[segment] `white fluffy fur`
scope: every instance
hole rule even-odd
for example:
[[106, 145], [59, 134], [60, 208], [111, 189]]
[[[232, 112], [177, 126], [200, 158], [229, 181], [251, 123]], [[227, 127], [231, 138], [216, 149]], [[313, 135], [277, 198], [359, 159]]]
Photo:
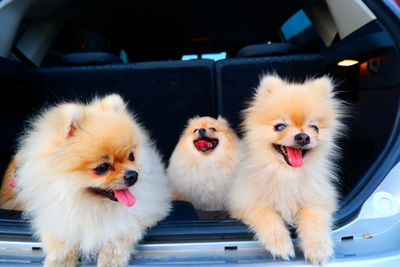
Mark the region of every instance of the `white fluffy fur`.
[[292, 225], [296, 225], [295, 218], [297, 212], [301, 206], [308, 206], [316, 204], [323, 206], [327, 211], [332, 212], [336, 210], [336, 190], [332, 182], [336, 180], [334, 173], [335, 169], [331, 162], [327, 159], [322, 157], [316, 153], [312, 157], [305, 159], [305, 165], [301, 168], [290, 168], [274, 161], [260, 161], [258, 157], [252, 154], [252, 152], [247, 150], [244, 154], [243, 161], [239, 166], [235, 173], [235, 177], [230, 195], [231, 210], [241, 209], [245, 214], [245, 210], [255, 205], [263, 205], [273, 207], [281, 215], [285, 222]]
[[102, 99], [100, 98], [96, 98], [94, 101], [93, 100], [91, 105], [101, 109], [107, 108], [107, 109], [111, 108], [114, 111], [123, 111], [126, 109], [126, 105], [122, 98], [118, 95], [116, 94], [112, 94]]
[[[189, 201], [198, 209], [211, 211], [220, 210], [226, 210], [226, 195], [231, 185], [233, 177], [233, 173], [239, 161], [240, 149], [241, 145], [239, 139], [229, 127], [227, 122], [223, 118], [218, 118], [218, 121], [210, 118], [203, 117], [192, 119], [188, 126], [195, 125], [197, 121], [206, 119], [217, 128], [216, 136], [219, 142], [218, 146], [211, 152], [205, 153], [198, 151], [193, 144], [193, 140], [192, 129], [185, 131], [190, 134], [183, 134], [172, 155], [169, 161], [167, 172], [175, 198]], [[224, 130], [218, 128], [222, 123]], [[225, 135], [229, 133], [229, 138]]]
[[[213, 160], [210, 156], [210, 159], [202, 159], [194, 166], [193, 161], [187, 160], [181, 158], [179, 164], [171, 164], [168, 170], [168, 173], [173, 173], [173, 175], [169, 175], [171, 178], [172, 187], [175, 188], [179, 199], [187, 200], [193, 204], [198, 209], [212, 211], [226, 209], [226, 193], [231, 184], [232, 178], [232, 171], [231, 166], [220, 165], [217, 158]], [[177, 155], [175, 153], [171, 159], [175, 163]], [[236, 159], [232, 159], [232, 165], [235, 165]]]
[[170, 178], [172, 188], [174, 188], [177, 195], [181, 198], [191, 202], [196, 208], [204, 210], [226, 210], [226, 193], [229, 189], [233, 178], [233, 171], [238, 162], [238, 155], [228, 155], [229, 159], [225, 154], [223, 145], [225, 141], [222, 139], [219, 146], [215, 150], [212, 155], [207, 156], [201, 155], [193, 146], [193, 154], [186, 154], [181, 150], [175, 150], [170, 159], [170, 164], [167, 170], [168, 175]]
[[166, 216], [169, 210], [168, 198], [169, 192], [166, 182], [166, 178], [160, 161], [157, 154], [152, 147], [144, 145], [139, 148], [138, 153], [144, 158], [139, 180], [130, 190], [137, 200], [136, 204], [130, 208], [119, 203], [108, 200], [100, 201], [89, 198], [84, 194], [75, 191], [75, 182], [80, 173], [72, 173], [64, 175], [61, 179], [55, 180], [51, 178], [56, 175], [52, 168], [45, 163], [33, 159], [18, 167], [18, 187], [20, 191], [18, 195], [24, 202], [28, 204], [25, 211], [33, 218], [32, 225], [39, 235], [46, 232], [51, 232], [55, 237], [68, 242], [79, 247], [84, 254], [90, 254], [97, 251], [107, 242], [121, 236], [130, 235], [134, 236], [134, 241], [139, 240], [146, 228], [153, 225], [162, 218]]
[[[32, 226], [38, 236], [42, 238], [47, 235], [63, 242], [65, 247], [78, 248], [83, 256], [95, 256], [101, 249], [111, 247], [107, 242], [112, 243], [121, 238], [128, 241], [127, 247], [132, 247], [142, 236], [146, 228], [154, 225], [168, 214], [170, 207], [170, 191], [167, 184], [167, 180], [160, 157], [145, 135], [136, 152], [136, 157], [140, 159], [140, 169], [139, 178], [136, 184], [129, 189], [138, 200], [134, 206], [128, 207], [120, 203], [97, 197], [91, 197], [76, 185], [82, 182], [80, 171], [63, 173], [53, 162], [53, 156], [47, 156], [45, 153], [58, 133], [49, 126], [55, 126], [50, 122], [54, 119], [50, 113], [54, 111], [50, 110], [33, 122], [32, 127], [22, 139], [16, 158], [18, 164], [17, 175], [19, 179], [18, 186], [19, 193], [17, 198], [25, 204], [25, 211], [31, 220]], [[78, 104], [66, 104], [65, 108], [69, 109], [73, 106], [76, 110], [67, 114], [79, 114], [79, 110], [87, 108]], [[113, 103], [123, 104], [122, 100], [116, 95], [112, 96]], [[117, 253], [119, 242], [111, 253]], [[121, 259], [121, 264], [124, 265], [125, 259]], [[55, 108], [63, 109], [63, 105]], [[116, 261], [115, 266], [120, 265]], [[74, 119], [76, 115], [71, 115]]]

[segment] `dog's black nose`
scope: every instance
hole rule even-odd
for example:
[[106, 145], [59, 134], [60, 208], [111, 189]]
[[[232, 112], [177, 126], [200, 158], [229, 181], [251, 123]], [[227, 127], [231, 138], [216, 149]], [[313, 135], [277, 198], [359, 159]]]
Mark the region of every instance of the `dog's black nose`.
[[207, 129], [201, 128], [199, 130], [199, 135], [201, 136], [205, 136], [207, 131], [205, 130]]
[[295, 134], [294, 140], [295, 138], [296, 143], [302, 146], [306, 145], [310, 143], [310, 138], [308, 134], [304, 133], [300, 133], [296, 135]]
[[138, 173], [136, 171], [132, 170], [125, 172], [123, 179], [124, 178], [125, 185], [129, 187], [133, 185], [137, 182], [138, 178]]

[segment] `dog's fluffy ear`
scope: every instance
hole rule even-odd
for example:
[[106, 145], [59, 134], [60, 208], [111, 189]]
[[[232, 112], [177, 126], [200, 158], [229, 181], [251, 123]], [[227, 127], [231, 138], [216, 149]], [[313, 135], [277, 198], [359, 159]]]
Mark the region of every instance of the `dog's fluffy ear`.
[[327, 76], [323, 76], [323, 77], [308, 81], [306, 84], [309, 87], [313, 90], [314, 90], [322, 94], [323, 95], [330, 96], [333, 92], [335, 86], [331, 78]]
[[99, 99], [95, 99], [90, 105], [90, 106], [103, 110], [115, 111], [116, 112], [126, 111], [126, 104], [120, 95], [116, 94], [112, 94], [110, 95], [109, 95]]
[[185, 127], [188, 128], [196, 121], [201, 118], [200, 117], [200, 116], [197, 115], [193, 117], [188, 120]]
[[286, 82], [280, 78], [277, 74], [270, 74], [263, 76], [260, 80], [260, 82], [257, 90], [260, 94], [261, 93], [265, 92], [272, 93], [282, 88], [286, 85]]
[[217, 119], [217, 121], [218, 121], [226, 125], [229, 125], [228, 121], [220, 115], [219, 115]]
[[64, 124], [63, 128], [64, 134], [67, 138], [73, 136], [80, 126], [80, 123], [84, 117], [84, 108], [85, 107], [80, 104], [68, 103], [70, 104], [65, 104], [61, 106], [61, 110], [63, 118]]

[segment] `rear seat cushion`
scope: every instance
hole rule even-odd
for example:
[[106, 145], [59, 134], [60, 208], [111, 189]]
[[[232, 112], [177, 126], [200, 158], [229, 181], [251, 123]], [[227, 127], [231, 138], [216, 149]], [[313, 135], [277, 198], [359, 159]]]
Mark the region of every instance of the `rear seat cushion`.
[[267, 73], [275, 73], [291, 81], [302, 81], [306, 77], [315, 76], [321, 74], [322, 65], [323, 61], [323, 57], [313, 54], [297, 55], [251, 58], [229, 59], [216, 62], [216, 81], [219, 111], [221, 115], [228, 119], [234, 128], [238, 130], [241, 119], [240, 111], [244, 109], [247, 103], [252, 95], [254, 90], [258, 85], [260, 77]]
[[128, 102], [129, 107], [134, 112], [153, 138], [165, 159], [168, 159], [175, 146], [188, 118], [198, 115], [216, 116], [215, 101], [215, 94], [213, 84], [213, 72], [214, 62], [210, 60], [195, 60], [191, 61], [172, 61], [131, 64], [119, 64], [96, 66], [64, 67], [40, 68], [34, 71], [37, 77], [36, 94], [41, 96], [41, 106], [46, 103], [51, 104], [62, 101], [89, 99], [96, 95], [103, 95], [116, 92], [122, 95]]

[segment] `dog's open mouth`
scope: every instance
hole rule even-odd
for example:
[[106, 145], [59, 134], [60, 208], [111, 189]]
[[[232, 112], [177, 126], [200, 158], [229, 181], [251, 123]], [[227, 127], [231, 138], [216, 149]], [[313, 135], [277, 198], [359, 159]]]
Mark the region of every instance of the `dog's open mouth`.
[[218, 144], [218, 139], [215, 139], [206, 137], [202, 137], [200, 138], [195, 140], [194, 142], [195, 148], [202, 152], [207, 152], [212, 150], [216, 148]]
[[282, 155], [285, 160], [287, 164], [293, 167], [300, 167], [304, 164], [303, 160], [304, 156], [308, 151], [307, 149], [290, 147], [281, 145], [273, 144], [273, 147]]
[[121, 202], [123, 204], [129, 207], [133, 206], [136, 202], [136, 199], [129, 190], [128, 188], [117, 190], [111, 191], [100, 188], [94, 187], [88, 187], [89, 191], [95, 194], [100, 196], [105, 197], [113, 201]]

